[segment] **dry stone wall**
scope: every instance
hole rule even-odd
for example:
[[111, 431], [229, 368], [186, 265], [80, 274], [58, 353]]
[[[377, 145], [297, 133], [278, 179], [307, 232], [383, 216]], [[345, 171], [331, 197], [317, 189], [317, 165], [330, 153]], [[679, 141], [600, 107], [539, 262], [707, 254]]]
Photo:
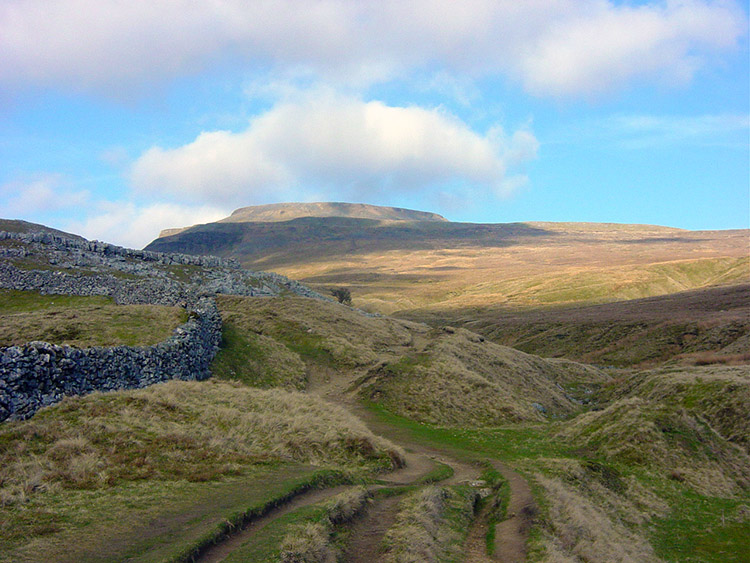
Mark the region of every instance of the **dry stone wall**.
[[40, 408], [59, 402], [65, 395], [78, 395], [98, 391], [139, 388], [170, 379], [201, 380], [210, 377], [210, 364], [216, 353], [221, 337], [221, 318], [213, 298], [202, 298], [191, 310], [189, 320], [175, 330], [170, 338], [154, 346], [142, 347], [97, 347], [82, 349], [39, 342], [32, 342], [26, 345], [0, 348], [0, 420], [29, 418]]
[[287, 292], [315, 298], [326, 299], [305, 286], [278, 274], [243, 270], [236, 261], [213, 257], [163, 253], [129, 249], [105, 243], [41, 232], [20, 233], [0, 231], [0, 287], [46, 294], [97, 295], [110, 296], [119, 304], [183, 305], [190, 311], [190, 319], [165, 341], [150, 347], [98, 347], [82, 349], [39, 342], [0, 349], [0, 420], [29, 418], [40, 408], [59, 402], [64, 396], [120, 389], [138, 388], [170, 379], [206, 379], [221, 338], [221, 319], [213, 297], [217, 293], [253, 296], [271, 296]]

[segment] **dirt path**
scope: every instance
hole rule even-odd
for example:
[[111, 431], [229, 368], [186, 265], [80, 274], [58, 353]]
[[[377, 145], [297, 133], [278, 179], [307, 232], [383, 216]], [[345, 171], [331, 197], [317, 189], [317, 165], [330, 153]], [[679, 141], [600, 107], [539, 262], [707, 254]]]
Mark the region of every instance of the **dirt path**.
[[398, 511], [398, 504], [402, 497], [390, 497], [377, 500], [372, 506], [368, 507], [367, 511], [353, 522], [350, 528], [350, 540], [344, 553], [344, 561], [348, 563], [371, 563], [378, 560], [380, 545], [385, 533], [394, 524]]
[[204, 551], [195, 561], [202, 563], [217, 563], [224, 560], [228, 555], [243, 545], [268, 524], [276, 519], [296, 510], [325, 500], [347, 489], [346, 485], [327, 489], [313, 489], [296, 496], [288, 502], [271, 510], [265, 515], [248, 523], [245, 527]]
[[506, 519], [496, 525], [495, 534], [495, 548], [496, 560], [505, 563], [519, 563], [526, 560], [526, 543], [533, 519], [538, 511], [528, 482], [520, 475], [501, 462], [493, 461], [494, 468], [499, 471], [508, 482], [510, 489], [510, 498], [507, 510]]
[[[479, 466], [456, 458], [447, 451], [417, 442], [404, 430], [386, 424], [360, 405], [347, 390], [353, 378], [331, 370], [316, 370], [309, 374], [310, 392], [320, 396], [326, 400], [344, 407], [364, 421], [373, 432], [387, 438], [405, 449], [406, 466], [381, 477], [381, 481], [388, 486], [404, 486], [413, 484], [436, 467], [436, 462], [444, 463], [453, 469], [453, 476], [441, 482], [445, 484], [462, 484], [478, 479], [480, 472]], [[487, 556], [485, 540], [488, 516], [486, 509], [478, 515], [471, 527], [465, 548], [465, 563], [487, 563], [493, 561], [520, 562], [525, 560], [528, 529], [536, 510], [529, 486], [521, 476], [500, 462], [493, 462], [494, 467], [508, 480], [510, 487], [509, 518], [496, 526], [495, 559]], [[384, 535], [396, 519], [400, 497], [376, 496], [369, 507], [351, 523], [349, 543], [344, 553], [344, 560], [350, 563], [369, 563], [380, 559], [379, 548]], [[247, 527], [206, 551], [197, 561], [204, 562], [219, 562], [245, 543], [272, 521], [299, 508], [319, 502], [336, 494], [345, 487], [333, 489], [310, 491], [296, 497], [291, 501], [250, 523]]]
[[464, 547], [464, 563], [492, 563], [496, 561], [487, 554], [486, 543], [486, 536], [488, 525], [489, 511], [490, 507], [487, 503], [475, 518], [470, 527]]

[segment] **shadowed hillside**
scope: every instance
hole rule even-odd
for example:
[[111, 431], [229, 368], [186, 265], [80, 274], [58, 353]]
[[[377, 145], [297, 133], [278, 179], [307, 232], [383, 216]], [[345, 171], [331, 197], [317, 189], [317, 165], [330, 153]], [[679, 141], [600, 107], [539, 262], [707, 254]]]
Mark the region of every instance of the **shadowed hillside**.
[[606, 304], [522, 310], [499, 306], [478, 307], [440, 311], [433, 308], [406, 312], [404, 317], [434, 325], [450, 322], [481, 334], [495, 342], [546, 357], [562, 357], [583, 362], [614, 366], [653, 365], [674, 359], [686, 364], [747, 363], [750, 359], [750, 285], [742, 284], [688, 291], [662, 296]]

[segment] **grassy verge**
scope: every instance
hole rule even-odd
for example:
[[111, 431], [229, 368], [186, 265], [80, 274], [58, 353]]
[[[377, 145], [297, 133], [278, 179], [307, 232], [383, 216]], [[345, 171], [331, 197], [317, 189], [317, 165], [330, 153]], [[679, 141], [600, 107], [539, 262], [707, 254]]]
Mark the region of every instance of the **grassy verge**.
[[[185, 481], [157, 482], [150, 480], [122, 484], [108, 490], [106, 494], [92, 490], [64, 491], [38, 497], [26, 504], [2, 509], [3, 530], [1, 562], [70, 561], [120, 561], [127, 560], [145, 562], [184, 561], [203, 546], [216, 540], [251, 516], [258, 514], [302, 490], [340, 480], [342, 474], [295, 464], [248, 468], [246, 474], [211, 482], [193, 483]], [[33, 524], [33, 528], [19, 526], [20, 521]]]
[[274, 519], [260, 529], [244, 544], [230, 554], [224, 562], [267, 563], [310, 561], [322, 561], [335, 558], [345, 533], [345, 524], [358, 514], [365, 505], [369, 496], [364, 487], [353, 487], [327, 500], [311, 505], [302, 507]]
[[[337, 471], [325, 470], [319, 470], [295, 481], [282, 482], [281, 486], [271, 487], [271, 493], [266, 495], [248, 508], [231, 514], [224, 518], [201, 536], [193, 536], [189, 545], [177, 552], [173, 557], [152, 559], [155, 561], [167, 561], [178, 563], [191, 561], [207, 547], [214, 544], [252, 520], [262, 516], [274, 508], [286, 502], [301, 493], [312, 488], [328, 487], [352, 481], [346, 474]], [[278, 476], [274, 473], [274, 482]]]
[[452, 467], [446, 464], [433, 460], [436, 465], [433, 469], [418, 479], [413, 483], [416, 485], [422, 485], [440, 482], [450, 478], [454, 475], [454, 471]]
[[497, 470], [493, 469], [489, 463], [487, 467], [483, 472], [480, 478], [486, 483], [488, 488], [492, 491], [490, 495], [480, 501], [484, 504], [489, 504], [488, 510], [487, 531], [485, 538], [486, 548], [488, 554], [493, 556], [495, 549], [496, 525], [507, 517], [507, 509], [510, 498], [510, 488], [508, 483]]
[[474, 511], [477, 493], [470, 487], [461, 485], [448, 487], [427, 486], [410, 493], [401, 501], [400, 510], [392, 527], [387, 531], [383, 541], [384, 560], [388, 562], [415, 561], [435, 561], [456, 562], [461, 560], [462, 556], [461, 546], [465, 540]]

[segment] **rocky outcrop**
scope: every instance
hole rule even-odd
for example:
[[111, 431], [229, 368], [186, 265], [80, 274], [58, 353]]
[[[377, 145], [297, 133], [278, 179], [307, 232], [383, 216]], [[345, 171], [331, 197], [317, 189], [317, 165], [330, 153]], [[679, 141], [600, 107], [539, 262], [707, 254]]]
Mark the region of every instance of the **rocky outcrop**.
[[143, 387], [170, 379], [203, 380], [210, 376], [209, 368], [218, 348], [221, 336], [221, 318], [213, 299], [203, 298], [191, 309], [189, 320], [175, 330], [170, 338], [154, 346], [142, 347], [98, 347], [83, 349], [37, 342], [0, 349], [0, 420], [29, 418], [40, 408], [59, 402], [64, 396], [85, 394], [95, 391], [105, 391]]

